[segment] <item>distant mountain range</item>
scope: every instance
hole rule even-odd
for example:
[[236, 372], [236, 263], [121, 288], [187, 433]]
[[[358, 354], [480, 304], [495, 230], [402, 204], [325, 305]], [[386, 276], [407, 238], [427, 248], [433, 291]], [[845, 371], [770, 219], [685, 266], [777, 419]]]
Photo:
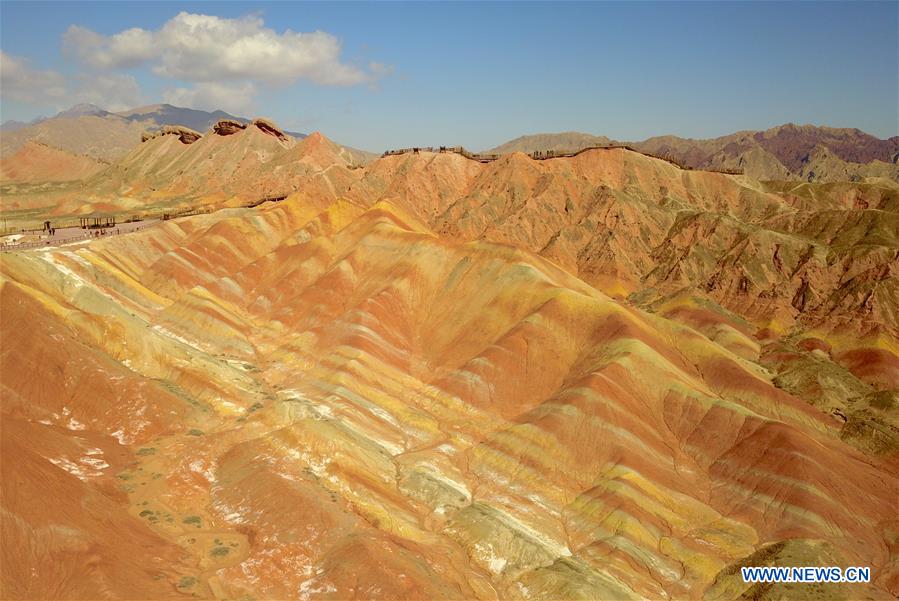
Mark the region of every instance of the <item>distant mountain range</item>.
[[51, 117], [40, 117], [29, 122], [10, 120], [0, 125], [0, 131], [13, 131], [42, 123], [59, 119], [75, 119], [83, 117], [117, 117], [130, 121], [144, 121], [149, 120], [163, 124], [180, 125], [194, 129], [201, 129], [209, 126], [219, 119], [225, 118], [247, 122], [248, 120], [230, 114], [220, 110], [210, 112], [193, 109], [177, 107], [166, 104], [149, 105], [120, 112], [109, 112], [94, 104], [83, 103], [74, 106]]
[[593, 146], [601, 146], [609, 144], [614, 141], [607, 137], [578, 132], [561, 132], [557, 133], [544, 133], [521, 136], [484, 152], [502, 154], [517, 152], [532, 153], [538, 151], [574, 151]]
[[[144, 132], [167, 125], [177, 125], [204, 132], [221, 119], [229, 119], [247, 124], [249, 119], [232, 115], [221, 110], [205, 111], [164, 104], [149, 105], [121, 112], [110, 112], [91, 104], [79, 104], [50, 118], [43, 118], [27, 123], [16, 121], [6, 121], [0, 128], [3, 134], [0, 144], [0, 155], [7, 156], [17, 151], [29, 141], [39, 142], [69, 152], [86, 155], [106, 161], [111, 161], [122, 157], [139, 143]], [[298, 132], [285, 132], [293, 137], [302, 139], [306, 135]]]
[[[856, 129], [787, 124], [760, 131], [742, 131], [712, 139], [696, 139], [673, 136], [657, 136], [642, 141], [620, 142], [604, 136], [578, 132], [547, 133], [522, 136], [487, 151], [491, 153], [553, 151], [574, 151], [593, 146], [624, 143], [642, 152], [669, 158], [689, 168], [738, 171], [759, 180], [855, 181], [874, 177], [899, 181], [899, 136], [881, 139]], [[111, 162], [123, 157], [141, 142], [142, 133], [168, 125], [183, 126], [204, 134], [219, 120], [226, 119], [246, 124], [251, 120], [221, 111], [206, 111], [161, 104], [150, 105], [119, 112], [110, 112], [91, 104], [80, 104], [49, 118], [38, 119], [29, 123], [9, 120], [1, 125], [0, 156], [9, 157], [30, 142], [48, 146], [104, 162]], [[366, 162], [373, 154], [347, 149], [357, 153], [357, 161]], [[285, 131], [290, 136], [301, 140], [306, 135], [302, 133]]]
[[612, 143], [624, 143], [640, 151], [670, 158], [686, 166], [696, 169], [741, 170], [753, 178], [764, 180], [800, 179], [810, 181], [833, 181], [856, 180], [868, 177], [885, 177], [899, 182], [899, 135], [883, 140], [857, 129], [820, 127], [808, 125], [787, 124], [762, 131], [743, 131], [712, 139], [696, 139], [667, 136], [654, 137], [638, 142], [616, 142], [606, 137], [576, 132], [550, 133], [522, 136], [487, 151], [491, 153], [531, 152], [548, 150], [569, 151]]
[[[5, 132], [15, 131], [15, 130], [27, 127], [31, 124], [29, 123], [16, 120], [10, 120], [3, 122], [0, 126], [0, 131]], [[40, 120], [36, 120], [31, 123], [35, 123]]]

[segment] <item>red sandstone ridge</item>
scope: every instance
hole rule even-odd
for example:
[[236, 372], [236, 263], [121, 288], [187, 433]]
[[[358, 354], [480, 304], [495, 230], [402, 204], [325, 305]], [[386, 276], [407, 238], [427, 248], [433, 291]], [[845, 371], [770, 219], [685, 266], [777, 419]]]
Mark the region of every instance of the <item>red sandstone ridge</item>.
[[279, 140], [286, 141], [288, 140], [288, 136], [271, 121], [263, 118], [257, 118], [252, 121], [251, 125], [254, 126], [263, 132], [279, 139]]
[[174, 135], [178, 137], [179, 141], [185, 144], [190, 144], [196, 141], [202, 137], [200, 133], [185, 127], [181, 126], [166, 125], [154, 132], [145, 132], [142, 136], [142, 142], [146, 142], [157, 137], [167, 135]]
[[213, 130], [216, 134], [224, 136], [234, 134], [245, 129], [246, 125], [243, 123], [237, 121], [224, 119], [226, 120], [220, 120], [213, 125]]

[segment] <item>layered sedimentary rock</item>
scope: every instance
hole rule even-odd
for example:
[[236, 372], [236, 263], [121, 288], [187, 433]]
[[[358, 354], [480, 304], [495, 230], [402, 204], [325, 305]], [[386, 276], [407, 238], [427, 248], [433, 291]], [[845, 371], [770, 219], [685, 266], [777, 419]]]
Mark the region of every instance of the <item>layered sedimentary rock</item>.
[[[147, 596], [435, 598], [729, 598], [751, 590], [734, 576], [735, 566], [790, 557], [872, 567], [876, 578], [863, 594], [885, 599], [896, 592], [896, 463], [888, 457], [866, 454], [840, 439], [841, 421], [774, 385], [770, 371], [681, 322], [617, 301], [538, 255], [499, 242], [454, 242], [388, 201], [366, 208], [341, 200], [319, 211], [297, 196], [275, 205], [226, 211], [171, 222], [148, 231], [75, 248], [9, 255], [2, 263], [4, 426], [18, 433], [4, 440], [4, 553], [28, 558], [3, 575], [4, 597], [55, 596], [58, 590], [86, 597], [140, 590]], [[9, 483], [38, 478], [61, 493], [36, 504], [37, 491]], [[33, 364], [51, 377], [32, 379]]]
[[240, 132], [246, 128], [246, 124], [238, 121], [227, 119], [223, 119], [215, 123], [212, 128], [215, 134], [220, 135], [231, 135]]
[[289, 137], [278, 126], [268, 119], [258, 118], [252, 121], [251, 125], [257, 128], [263, 132], [276, 138], [283, 141], [287, 141]]
[[[862, 420], [860, 431], [892, 454], [899, 448], [895, 404], [886, 403], [887, 415], [867, 409], [865, 394], [899, 389], [899, 353], [896, 300], [899, 296], [899, 189], [891, 183], [762, 184], [749, 178], [680, 169], [668, 163], [622, 149], [588, 151], [570, 159], [535, 161], [516, 153], [484, 166], [451, 154], [425, 154], [388, 157], [372, 165], [347, 194], [358, 199], [392, 198], [446, 235], [468, 239], [488, 239], [524, 246], [552, 260], [604, 292], [681, 321], [738, 354], [780, 372], [815, 359], [871, 388], [863, 394], [844, 395], [839, 407], [830, 407], [840, 416], [848, 412]], [[827, 349], [814, 357], [798, 346], [806, 339], [826, 339]], [[803, 390], [802, 397], [816, 404], [821, 391], [815, 386]], [[784, 345], [797, 353], [768, 352]]]
[[[390, 198], [419, 215], [440, 232], [471, 239], [482, 238], [527, 246], [609, 292], [670, 293], [692, 286], [736, 313], [767, 321], [772, 328], [784, 328], [806, 313], [817, 311], [816, 319], [838, 312], [843, 322], [849, 312], [860, 330], [897, 327], [889, 297], [896, 285], [895, 262], [899, 238], [899, 188], [890, 184], [763, 184], [748, 178], [701, 171], [685, 171], [669, 163], [623, 149], [597, 149], [566, 159], [536, 161], [517, 153], [485, 165], [450, 154], [420, 154], [386, 157], [372, 165], [346, 195], [361, 202]], [[850, 269], [848, 264], [867, 266]]]
[[178, 126], [166, 126], [153, 133], [145, 133], [144, 141], [123, 158], [78, 182], [48, 190], [45, 186], [3, 190], [8, 209], [17, 209], [32, 220], [35, 212], [52, 217], [80, 214], [146, 214], [202, 206], [215, 207], [243, 205], [274, 197], [283, 197], [298, 190], [332, 200], [342, 194], [361, 173], [357, 171], [358, 152], [348, 150], [315, 133], [298, 142], [268, 120], [256, 119], [248, 124], [225, 119], [218, 121], [206, 135]]
[[[211, 133], [187, 146], [171, 135], [150, 140], [101, 178], [134, 188], [152, 182], [161, 199], [190, 189], [277, 191], [287, 199], [250, 208], [227, 208], [80, 246], [6, 254], [0, 263], [3, 559], [2, 598], [244, 598], [574, 599], [891, 598], [899, 593], [899, 403], [899, 353], [896, 312], [899, 193], [892, 183], [764, 184], [750, 178], [689, 170], [624, 149], [590, 151], [572, 158], [536, 161], [518, 152], [486, 165], [449, 152], [389, 156], [356, 170], [345, 152], [319, 134], [294, 144], [255, 124], [227, 133]], [[871, 565], [873, 581], [867, 585], [751, 586], [740, 579], [739, 567], [756, 565]]]
[[202, 134], [184, 126], [170, 125], [166, 125], [158, 130], [149, 132], [145, 132], [142, 136], [141, 141], [144, 142], [166, 135], [174, 135], [178, 137], [179, 141], [185, 144], [190, 144], [201, 138]]

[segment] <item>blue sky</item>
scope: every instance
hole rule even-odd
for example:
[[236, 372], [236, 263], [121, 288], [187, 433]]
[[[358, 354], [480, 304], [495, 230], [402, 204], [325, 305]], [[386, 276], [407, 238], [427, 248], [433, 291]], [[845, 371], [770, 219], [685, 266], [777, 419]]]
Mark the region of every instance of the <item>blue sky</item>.
[[2, 64], [2, 119], [29, 120], [86, 100], [111, 109], [162, 102], [271, 118], [287, 129], [309, 132], [317, 130], [342, 143], [373, 150], [412, 145], [462, 144], [473, 149], [487, 148], [526, 133], [577, 130], [631, 141], [662, 134], [708, 137], [791, 122], [859, 128], [881, 137], [899, 134], [899, 2], [699, 3], [669, 2], [493, 3], [249, 3], [227, 2], [180, 3], [23, 3], [3, 1], [0, 5]]

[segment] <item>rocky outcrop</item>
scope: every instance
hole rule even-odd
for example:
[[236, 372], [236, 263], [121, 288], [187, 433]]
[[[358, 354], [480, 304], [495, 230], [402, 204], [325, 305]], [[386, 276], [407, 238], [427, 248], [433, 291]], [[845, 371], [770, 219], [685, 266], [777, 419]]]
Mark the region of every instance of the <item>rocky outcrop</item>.
[[221, 119], [213, 127], [214, 133], [221, 136], [228, 136], [239, 132], [245, 129], [246, 125], [237, 121], [228, 119]]
[[257, 118], [252, 121], [252, 125], [256, 126], [260, 130], [265, 133], [273, 136], [283, 141], [287, 141], [290, 138], [275, 124], [273, 122], [263, 118]]
[[155, 132], [144, 132], [140, 138], [143, 143], [161, 136], [170, 135], [176, 135], [183, 144], [191, 144], [201, 138], [202, 134], [184, 126], [172, 125], [165, 125]]
[[248, 124], [229, 119], [223, 119], [218, 121], [213, 127], [214, 133], [221, 136], [226, 136], [235, 134], [244, 130], [249, 126], [254, 126], [264, 133], [277, 138], [282, 141], [287, 141], [291, 138], [273, 122], [263, 118], [257, 118]]

